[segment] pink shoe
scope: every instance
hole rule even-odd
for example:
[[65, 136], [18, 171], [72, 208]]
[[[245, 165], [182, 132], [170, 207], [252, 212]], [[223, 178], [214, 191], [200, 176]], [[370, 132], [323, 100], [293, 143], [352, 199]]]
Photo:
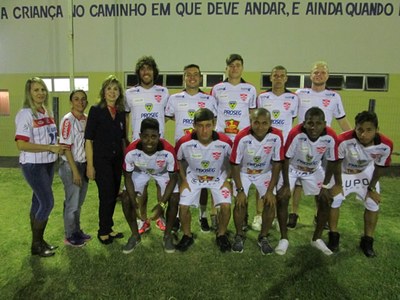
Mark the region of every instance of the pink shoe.
[[166, 227], [166, 226], [165, 222], [163, 218], [158, 218], [156, 222], [156, 226], [162, 231], [165, 231]]
[[151, 229], [150, 226], [150, 221], [148, 220], [144, 221], [141, 221], [141, 225], [140, 223], [138, 233], [141, 234], [142, 234], [150, 230]]

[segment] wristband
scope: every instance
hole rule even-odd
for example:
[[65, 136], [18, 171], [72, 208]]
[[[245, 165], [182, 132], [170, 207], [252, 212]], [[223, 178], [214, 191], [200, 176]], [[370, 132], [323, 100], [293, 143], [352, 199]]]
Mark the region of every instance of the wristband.
[[324, 185], [326, 184], [322, 184], [322, 187], [321, 188], [325, 189], [329, 189], [329, 184]]
[[242, 187], [240, 188], [236, 188], [236, 191], [237, 193], [244, 192], [244, 188]]
[[164, 208], [168, 205], [166, 203], [160, 202], [158, 203], [162, 209], [166, 209]]

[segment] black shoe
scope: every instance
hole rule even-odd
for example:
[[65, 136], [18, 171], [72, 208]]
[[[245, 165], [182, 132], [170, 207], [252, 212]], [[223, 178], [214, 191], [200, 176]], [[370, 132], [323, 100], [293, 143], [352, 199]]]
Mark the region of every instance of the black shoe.
[[111, 244], [113, 242], [113, 238], [109, 235], [103, 235], [105, 236], [98, 234], [98, 239], [102, 244], [107, 245]]
[[[323, 229], [325, 230], [329, 230], [329, 226], [328, 222], [324, 225]], [[314, 225], [318, 224], [317, 223], [317, 217], [315, 214], [314, 219]]]
[[183, 235], [181, 241], [174, 247], [178, 250], [183, 252], [187, 250], [194, 242], [194, 241], [193, 237], [190, 237], [186, 235]]
[[54, 256], [55, 253], [52, 251], [46, 248], [46, 246], [41, 242], [34, 242], [36, 243], [32, 244], [31, 250], [31, 254], [33, 255], [37, 255], [41, 257], [49, 257]]
[[373, 249], [373, 245], [374, 239], [371, 237], [367, 236], [363, 236], [361, 239], [360, 243], [360, 247], [365, 255], [366, 256], [371, 258], [376, 256], [376, 254]]
[[53, 251], [57, 249], [59, 247], [57, 246], [48, 244], [44, 239], [42, 242], [47, 249], [51, 251]]
[[298, 214], [294, 213], [290, 213], [288, 217], [288, 221], [287, 226], [288, 228], [292, 228], [292, 229], [296, 227], [299, 216]]
[[179, 231], [180, 227], [180, 219], [177, 217], [174, 222], [173, 226], [172, 227], [172, 231], [175, 232], [175, 233]]
[[216, 239], [216, 242], [219, 247], [221, 252], [223, 252], [223, 253], [231, 250], [231, 244], [226, 234], [215, 237], [217, 238]]
[[120, 232], [111, 232], [109, 235], [110, 238], [113, 239], [120, 239], [124, 238], [124, 234]]
[[207, 218], [201, 218], [200, 217], [199, 222], [201, 229], [202, 232], [206, 232], [206, 233], [210, 232], [211, 229], [208, 223], [208, 222]]
[[333, 252], [338, 252], [339, 248], [339, 246], [340, 234], [337, 232], [331, 232], [330, 230], [329, 235], [329, 239], [327, 247]]

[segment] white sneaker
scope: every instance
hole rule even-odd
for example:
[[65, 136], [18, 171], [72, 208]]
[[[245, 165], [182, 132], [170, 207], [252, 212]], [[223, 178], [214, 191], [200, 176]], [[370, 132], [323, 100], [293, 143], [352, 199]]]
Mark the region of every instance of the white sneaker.
[[279, 255], [285, 255], [288, 247], [289, 245], [289, 241], [286, 239], [281, 239], [278, 244], [278, 245], [275, 249], [275, 253]]
[[253, 230], [257, 231], [261, 231], [262, 219], [261, 215], [256, 215], [253, 220], [253, 222], [251, 226]]
[[321, 251], [326, 255], [332, 255], [333, 253], [326, 245], [322, 239], [318, 239], [315, 241], [311, 241], [311, 245]]

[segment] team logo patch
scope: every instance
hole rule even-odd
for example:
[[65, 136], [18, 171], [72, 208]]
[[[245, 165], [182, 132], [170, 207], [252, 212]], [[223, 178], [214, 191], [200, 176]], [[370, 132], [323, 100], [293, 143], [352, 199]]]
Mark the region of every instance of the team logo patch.
[[198, 102], [198, 107], [201, 108], [205, 108], [206, 104], [205, 106], [205, 102]]
[[237, 105], [237, 102], [235, 101], [229, 101], [229, 103], [228, 104], [231, 109], [235, 109]]
[[209, 167], [210, 163], [210, 162], [205, 160], [201, 162], [201, 166], [206, 169], [207, 168]]
[[277, 119], [279, 117], [280, 113], [280, 111], [278, 110], [273, 110], [272, 113], [274, 119]]
[[226, 189], [222, 189], [221, 192], [222, 196], [226, 199], [230, 197], [230, 192], [229, 190], [225, 188]]
[[161, 102], [162, 96], [160, 95], [154, 95], [155, 100], [159, 103]]
[[189, 111], [188, 109], [188, 114], [189, 118], [193, 119], [194, 118], [195, 110], [191, 109]]
[[253, 159], [255, 163], [259, 163], [261, 160], [261, 156], [254, 156]]
[[322, 102], [323, 106], [325, 107], [329, 106], [329, 105], [331, 101], [330, 99], [323, 99]]
[[237, 134], [239, 131], [239, 129], [238, 129], [240, 121], [235, 120], [231, 119], [225, 121], [225, 133], [230, 134]]
[[285, 110], [289, 110], [291, 105], [291, 103], [286, 101], [283, 103], [283, 106]]
[[220, 158], [221, 154], [221, 152], [212, 152], [212, 155], [215, 160], [218, 160]]
[[151, 112], [153, 108], [153, 104], [151, 103], [146, 103], [145, 105], [145, 109], [149, 112]]
[[241, 100], [246, 101], [247, 99], [247, 94], [240, 94], [240, 96]]
[[165, 162], [167, 161], [163, 160], [156, 160], [156, 163], [159, 168], [163, 168], [165, 166]]
[[72, 125], [69, 119], [66, 119], [63, 124], [62, 129], [62, 135], [64, 139], [66, 139], [70, 136], [71, 130]]
[[263, 146], [263, 149], [266, 154], [270, 154], [272, 150], [272, 146]]
[[326, 152], [326, 147], [324, 146], [320, 146], [322, 147], [316, 147], [317, 152], [320, 154], [322, 154]]

